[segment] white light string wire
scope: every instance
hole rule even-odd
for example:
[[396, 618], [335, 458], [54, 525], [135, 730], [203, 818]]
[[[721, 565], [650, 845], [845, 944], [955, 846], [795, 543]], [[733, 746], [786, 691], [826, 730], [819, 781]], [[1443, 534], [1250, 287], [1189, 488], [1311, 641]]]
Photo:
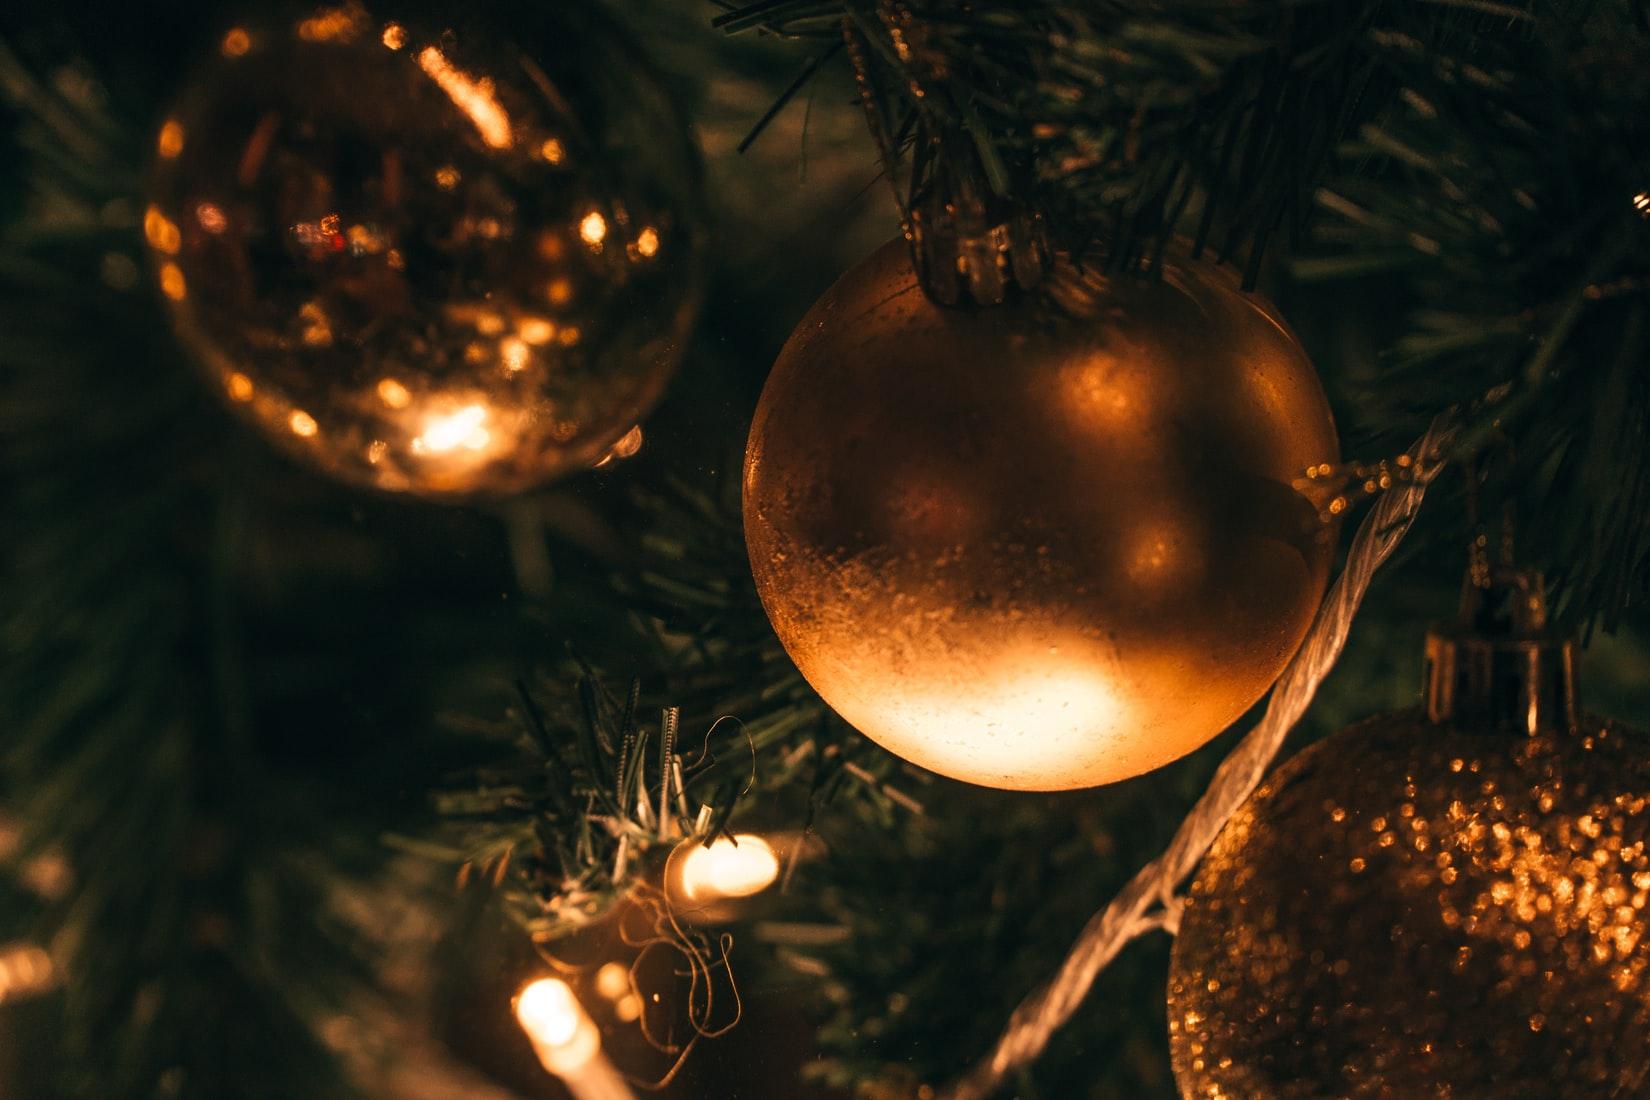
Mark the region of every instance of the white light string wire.
[[1384, 495], [1357, 529], [1343, 570], [1323, 602], [1308, 635], [1277, 681], [1263, 718], [1224, 761], [1162, 855], [1142, 868], [1112, 902], [1088, 921], [1056, 975], [1017, 1006], [991, 1055], [941, 1093], [942, 1100], [985, 1100], [1016, 1071], [1034, 1062], [1084, 999], [1098, 975], [1129, 941], [1154, 928], [1178, 929], [1180, 906], [1175, 889], [1193, 870], [1231, 816], [1247, 800], [1343, 650], [1355, 614], [1377, 569], [1391, 556], [1414, 521], [1428, 486], [1442, 468], [1441, 453], [1452, 431], [1448, 414], [1440, 415], [1409, 453], [1415, 457], [1414, 477]]

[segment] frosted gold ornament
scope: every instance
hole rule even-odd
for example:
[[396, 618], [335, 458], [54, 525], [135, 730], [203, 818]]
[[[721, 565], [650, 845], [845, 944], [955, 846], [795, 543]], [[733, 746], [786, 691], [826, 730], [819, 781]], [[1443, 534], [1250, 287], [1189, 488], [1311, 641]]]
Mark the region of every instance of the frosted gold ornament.
[[779, 638], [810, 684], [848, 722], [901, 757], [950, 777], [1001, 788], [1049, 790], [1092, 786], [1147, 772], [1204, 744], [1262, 695], [1305, 634], [1324, 587], [1334, 541], [1291, 482], [1310, 467], [1339, 457], [1325, 395], [1298, 342], [1265, 304], [1213, 263], [1170, 258], [1161, 279], [1113, 278], [1057, 265], [1044, 282], [1045, 297], [971, 311], [940, 308], [918, 289], [903, 241], [894, 241], [842, 278], [806, 316], [776, 362], [756, 411], [744, 466], [744, 527], [758, 591]]
[[1594, 1098], [1650, 1095], [1650, 917], [1650, 738], [1616, 723], [1577, 713], [1572, 647], [1546, 634], [1539, 580], [1516, 573], [1470, 601], [1477, 621], [1429, 637], [1427, 708], [1372, 718], [1304, 751], [1271, 776], [1227, 826], [1195, 877], [1176, 940], [1169, 984], [1170, 1040], [1182, 1096], [1189, 1098]]
[[693, 178], [685, 137], [655, 88], [618, 47], [589, 28], [555, 22], [583, 17], [574, 12], [525, 16], [510, 29], [544, 44], [543, 60], [463, 27], [440, 34], [377, 18], [353, 3], [268, 29], [232, 28], [211, 62], [192, 78], [157, 133], [145, 226], [159, 285], [183, 341], [229, 400], [287, 450], [331, 474], [383, 488], [429, 494], [503, 493], [599, 462], [654, 404], [680, 357], [695, 298], [690, 235], [681, 205]]

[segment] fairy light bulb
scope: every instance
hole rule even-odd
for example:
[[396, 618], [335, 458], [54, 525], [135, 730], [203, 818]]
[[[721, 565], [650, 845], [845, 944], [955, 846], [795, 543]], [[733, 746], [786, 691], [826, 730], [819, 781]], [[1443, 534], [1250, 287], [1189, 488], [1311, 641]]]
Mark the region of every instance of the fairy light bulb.
[[555, 978], [544, 978], [533, 982], [522, 990], [515, 1002], [516, 1017], [545, 1067], [561, 1075], [586, 1064], [599, 1050], [599, 1041], [595, 1027], [566, 982]]
[[575, 1100], [634, 1100], [634, 1094], [602, 1052], [598, 1029], [566, 982], [556, 978], [541, 978], [521, 989], [514, 1002], [515, 1015], [545, 1069], [560, 1078]]
[[732, 837], [719, 837], [708, 846], [694, 840], [681, 863], [679, 883], [682, 896], [688, 900], [702, 902], [751, 896], [764, 890], [777, 879], [779, 871], [779, 859], [770, 844], [755, 834], [740, 834]]
[[609, 1001], [618, 1001], [630, 992], [630, 981], [629, 972], [625, 966], [616, 962], [607, 962], [597, 972], [595, 982], [597, 992]]
[[58, 978], [51, 959], [44, 949], [34, 943], [15, 943], [0, 947], [0, 1002], [22, 999], [37, 995], [51, 988]]

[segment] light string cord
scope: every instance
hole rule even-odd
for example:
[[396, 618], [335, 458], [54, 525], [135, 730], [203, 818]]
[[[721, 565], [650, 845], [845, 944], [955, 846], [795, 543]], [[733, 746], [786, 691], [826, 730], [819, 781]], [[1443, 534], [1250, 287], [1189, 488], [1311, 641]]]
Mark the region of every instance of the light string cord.
[[1099, 974], [1129, 941], [1155, 928], [1177, 929], [1180, 906], [1175, 890], [1194, 869], [1232, 815], [1248, 799], [1343, 650], [1353, 618], [1378, 568], [1392, 555], [1415, 520], [1427, 488], [1443, 467], [1442, 453], [1454, 431], [1452, 414], [1440, 414], [1409, 452], [1416, 460], [1416, 476], [1383, 496], [1357, 529], [1343, 570], [1320, 607], [1308, 635], [1277, 681], [1262, 719], [1225, 760], [1161, 856], [1144, 866], [1112, 901], [1089, 920], [1054, 977], [1017, 1006], [991, 1054], [940, 1094], [942, 1100], [985, 1100], [1014, 1072], [1033, 1063], [1080, 1005]]

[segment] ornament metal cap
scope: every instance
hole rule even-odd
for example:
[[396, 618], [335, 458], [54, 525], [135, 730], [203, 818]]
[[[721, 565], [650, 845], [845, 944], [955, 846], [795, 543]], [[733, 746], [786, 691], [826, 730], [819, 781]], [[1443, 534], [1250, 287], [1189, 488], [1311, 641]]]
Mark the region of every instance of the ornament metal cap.
[[1425, 703], [1429, 720], [1437, 724], [1468, 725], [1534, 734], [1576, 728], [1578, 712], [1577, 672], [1573, 640], [1550, 631], [1544, 582], [1540, 572], [1508, 568], [1492, 572], [1483, 580], [1470, 576], [1463, 587], [1460, 614], [1454, 622], [1433, 627], [1426, 639]]

